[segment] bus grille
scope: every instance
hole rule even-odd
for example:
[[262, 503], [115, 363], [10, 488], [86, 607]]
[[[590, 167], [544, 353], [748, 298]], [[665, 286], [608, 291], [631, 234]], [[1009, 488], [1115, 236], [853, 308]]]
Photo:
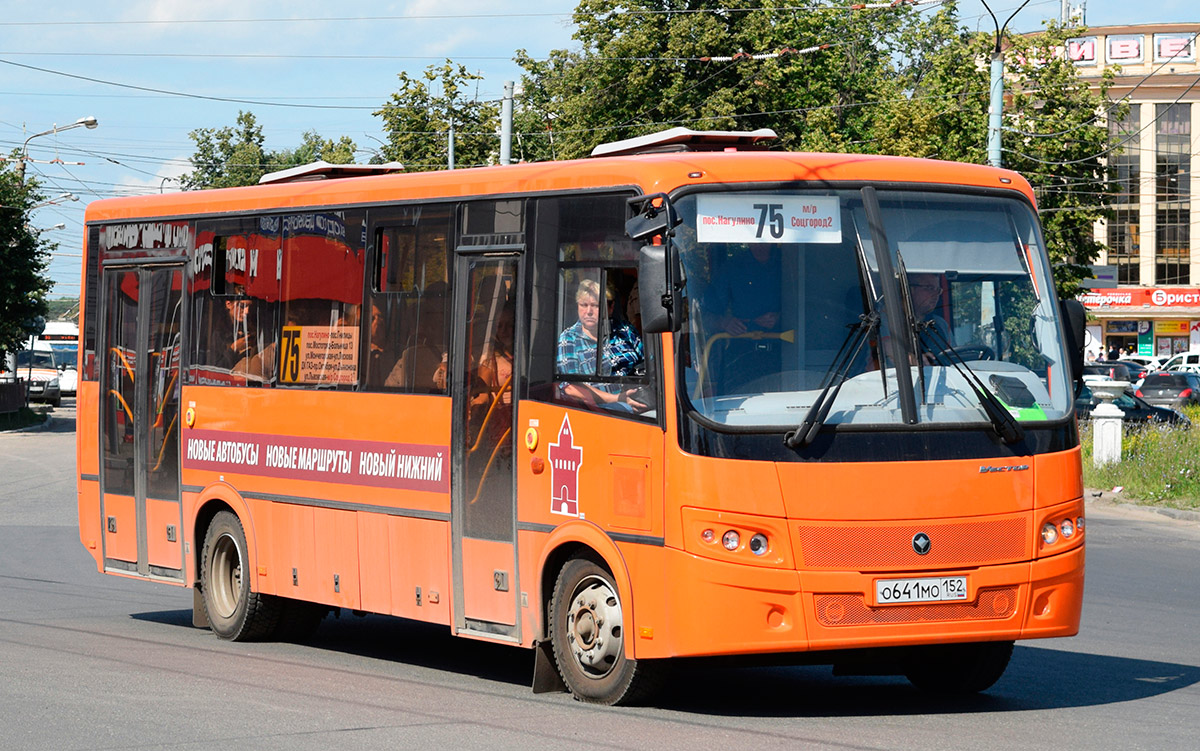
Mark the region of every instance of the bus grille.
[[816, 595], [815, 600], [817, 618], [822, 625], [828, 627], [918, 623], [964, 620], [1002, 619], [1012, 616], [1016, 609], [1018, 590], [1016, 586], [980, 590], [975, 603], [929, 603], [876, 607], [868, 606], [861, 594], [838, 594]]
[[[864, 571], [894, 568], [945, 568], [987, 565], [1028, 559], [1029, 534], [1025, 516], [989, 520], [933, 523], [904, 523], [896, 525], [830, 526], [799, 526], [798, 533], [801, 557], [805, 568]], [[924, 532], [931, 538], [932, 546], [926, 556], [917, 555], [912, 546], [913, 535]]]

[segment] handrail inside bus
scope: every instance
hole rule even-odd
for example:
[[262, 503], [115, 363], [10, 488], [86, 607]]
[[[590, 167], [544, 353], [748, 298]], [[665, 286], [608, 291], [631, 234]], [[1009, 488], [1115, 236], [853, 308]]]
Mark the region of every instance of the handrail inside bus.
[[488, 461], [481, 476], [475, 494], [467, 505], [473, 505], [478, 501], [487, 477], [494, 463], [500, 449], [512, 433], [512, 427], [509, 426], [496, 444], [492, 451]]
[[735, 335], [724, 332], [715, 333], [706, 341], [698, 371], [698, 376], [696, 390], [693, 398], [698, 400], [701, 396], [701, 391], [706, 380], [709, 359], [713, 345], [719, 340], [730, 339], [746, 339], [750, 340], [777, 339], [791, 343], [795, 343], [795, 329], [790, 329], [782, 332], [750, 331]]
[[132, 426], [134, 423], [134, 418], [131, 410], [125, 399], [123, 398], [122, 394], [115, 389], [110, 389], [110, 394], [117, 397], [124, 409]]
[[474, 453], [479, 447], [484, 435], [485, 429], [496, 407], [500, 402], [503, 394], [511, 388], [512, 374], [508, 378], [495, 394], [491, 403], [480, 425], [480, 428], [474, 443], [468, 451], [468, 453]]
[[135, 382], [135, 374], [127, 359], [119, 347], [111, 347], [111, 351], [116, 354], [123, 364], [125, 370], [128, 374], [131, 382]]
[[163, 437], [156, 464], [150, 471], [158, 471], [162, 464], [164, 457], [166, 448], [168, 443], [168, 439], [178, 419], [178, 412], [173, 417]]
[[160, 419], [166, 402], [170, 396], [174, 385], [178, 377], [179, 373], [177, 368], [173, 373], [171, 379], [163, 393], [162, 399], [158, 404], [156, 410], [156, 424]]

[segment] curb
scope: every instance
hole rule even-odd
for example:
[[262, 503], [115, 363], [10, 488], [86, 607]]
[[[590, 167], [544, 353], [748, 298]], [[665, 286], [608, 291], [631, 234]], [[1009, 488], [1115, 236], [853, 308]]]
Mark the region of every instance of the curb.
[[1125, 510], [1145, 512], [1167, 517], [1177, 521], [1194, 522], [1200, 522], [1200, 511], [1185, 510], [1166, 507], [1142, 504], [1123, 498], [1119, 495], [1107, 490], [1101, 491], [1089, 488], [1085, 490], [1085, 504], [1119, 508]]
[[55, 422], [58, 418], [51, 414], [47, 416], [47, 419], [41, 423], [20, 428], [16, 428], [0, 431], [0, 433], [18, 433], [39, 432], [49, 429]]

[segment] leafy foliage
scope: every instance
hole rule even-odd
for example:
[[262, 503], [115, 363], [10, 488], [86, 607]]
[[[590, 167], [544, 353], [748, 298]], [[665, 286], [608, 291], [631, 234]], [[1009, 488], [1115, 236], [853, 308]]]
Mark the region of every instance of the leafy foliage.
[[195, 129], [188, 135], [196, 144], [196, 150], [191, 159], [193, 171], [181, 177], [184, 189], [191, 190], [254, 185], [266, 173], [323, 160], [334, 164], [353, 163], [356, 146], [346, 135], [335, 141], [324, 139], [313, 130], [303, 133], [302, 142], [296, 149], [269, 152], [264, 147], [265, 141], [262, 130], [253, 113], [241, 111], [234, 126]]
[[1022, 173], [1035, 187], [1049, 256], [1056, 265], [1056, 280], [1060, 295], [1072, 296], [1078, 292], [1078, 280], [1091, 275], [1087, 265], [1094, 262], [1103, 247], [1094, 237], [1094, 221], [1108, 216], [1108, 197], [1117, 190], [1108, 180], [1105, 160], [1118, 144], [1108, 130], [1108, 119], [1124, 117], [1126, 106], [1109, 104], [1107, 94], [1116, 73], [1110, 68], [1104, 72], [1095, 91], [1079, 76], [1073, 63], [1055, 52], [1068, 38], [1079, 36], [1084, 30], [1077, 27], [1063, 27], [1051, 22], [1043, 35], [1016, 38], [1007, 56], [1016, 85], [1011, 88], [1011, 101], [1006, 104], [1006, 131], [1001, 135], [1005, 166]]
[[499, 107], [495, 102], [485, 102], [469, 92], [473, 84], [483, 79], [460, 65], [455, 65], [448, 60], [443, 65], [430, 65], [419, 78], [399, 73], [400, 87], [376, 114], [382, 118], [389, 142], [381, 149], [380, 160], [401, 162], [409, 172], [445, 169], [448, 163], [450, 129], [454, 129], [454, 166], [477, 166], [495, 163], [498, 155]]
[[[522, 50], [516, 59], [526, 70], [516, 129], [524, 134], [514, 151], [525, 159], [570, 158], [585, 155], [598, 143], [632, 137], [676, 125], [705, 129], [752, 129], [772, 126], [781, 137], [781, 148], [805, 150], [863, 151], [870, 147], [874, 105], [898, 95], [896, 53], [902, 53], [902, 33], [921, 18], [907, 7], [885, 14], [796, 8], [793, 2], [687, 0], [581, 0], [575, 12], [577, 51], [554, 50], [546, 61], [535, 61]], [[776, 58], [753, 60], [756, 53], [780, 53]], [[798, 50], [822, 44], [822, 49], [802, 54]]]
[[46, 297], [52, 282], [45, 274], [54, 244], [40, 239], [29, 227], [29, 211], [43, 196], [38, 193], [36, 183], [29, 182], [22, 185], [9, 167], [10, 161], [0, 164], [0, 352], [21, 349], [29, 335], [22, 324], [36, 316], [44, 316], [47, 311]]

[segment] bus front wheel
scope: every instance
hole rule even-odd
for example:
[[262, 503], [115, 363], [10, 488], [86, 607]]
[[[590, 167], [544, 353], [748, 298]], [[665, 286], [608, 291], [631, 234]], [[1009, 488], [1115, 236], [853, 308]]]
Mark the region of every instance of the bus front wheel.
[[612, 575], [596, 561], [589, 558], [576, 558], [569, 561], [559, 573], [550, 607], [550, 619], [555, 661], [566, 686], [576, 698], [584, 702], [612, 705], [637, 703], [650, 694], [656, 682], [653, 677], [657, 673], [648, 662], [629, 659], [624, 648], [625, 625], [622, 604]]
[[221, 511], [214, 516], [205, 536], [201, 568], [201, 584], [205, 608], [211, 629], [219, 638], [236, 641], [244, 641], [265, 638], [274, 632], [279, 620], [281, 605], [277, 598], [251, 591], [245, 534], [241, 523], [236, 515], [228, 511]]
[[978, 693], [987, 689], [997, 682], [1008, 666], [1014, 647], [1014, 642], [1009, 641], [938, 645], [916, 648], [910, 653], [905, 675], [912, 684], [923, 691], [945, 695]]

